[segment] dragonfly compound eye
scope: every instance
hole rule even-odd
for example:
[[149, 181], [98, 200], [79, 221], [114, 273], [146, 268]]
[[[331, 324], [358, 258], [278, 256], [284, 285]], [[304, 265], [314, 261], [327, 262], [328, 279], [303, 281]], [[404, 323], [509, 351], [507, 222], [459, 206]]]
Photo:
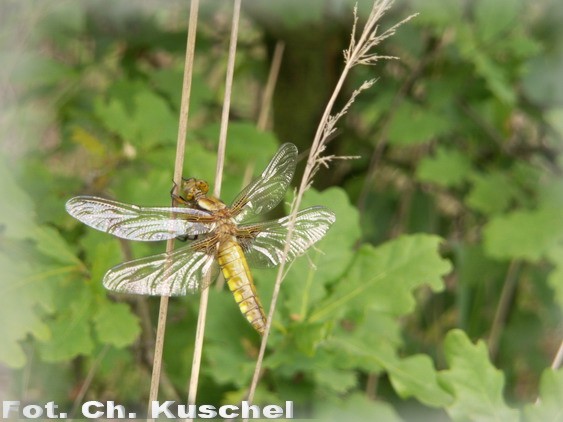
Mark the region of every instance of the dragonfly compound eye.
[[208, 183], [202, 180], [198, 180], [196, 183], [197, 189], [203, 193], [204, 194], [208, 193], [209, 187]]

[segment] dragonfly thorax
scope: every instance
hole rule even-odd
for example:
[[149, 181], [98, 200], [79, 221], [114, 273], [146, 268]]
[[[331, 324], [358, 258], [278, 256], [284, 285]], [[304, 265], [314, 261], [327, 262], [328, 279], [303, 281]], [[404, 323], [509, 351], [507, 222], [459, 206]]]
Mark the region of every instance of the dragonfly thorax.
[[172, 194], [172, 197], [181, 204], [185, 205], [191, 208], [197, 208], [212, 212], [223, 211], [223, 215], [219, 214], [218, 217], [228, 217], [231, 213], [226, 212], [227, 208], [226, 204], [218, 198], [207, 196], [209, 186], [207, 182], [200, 179], [190, 178], [186, 179], [184, 177], [180, 188], [182, 195], [178, 196]]

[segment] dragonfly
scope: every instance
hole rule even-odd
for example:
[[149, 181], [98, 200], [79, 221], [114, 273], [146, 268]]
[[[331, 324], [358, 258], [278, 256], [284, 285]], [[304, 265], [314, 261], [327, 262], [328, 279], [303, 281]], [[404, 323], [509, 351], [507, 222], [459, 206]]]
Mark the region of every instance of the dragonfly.
[[242, 314], [259, 334], [263, 335], [267, 321], [249, 266], [264, 267], [278, 266], [283, 260], [288, 262], [303, 254], [324, 236], [335, 221], [335, 214], [324, 206], [314, 206], [298, 212], [287, 250], [286, 245], [290, 222], [289, 216], [275, 220], [259, 222], [258, 217], [277, 206], [284, 196], [294, 175], [297, 158], [297, 147], [290, 143], [284, 143], [279, 149], [260, 176], [245, 187], [229, 206], [218, 198], [208, 195], [209, 185], [203, 179], [183, 178], [177, 194], [171, 191], [175, 207], [142, 207], [93, 196], [79, 196], [69, 199], [65, 207], [69, 214], [88, 226], [124, 239], [140, 241], [160, 241], [176, 238], [189, 241], [187, 245], [171, 251], [122, 263], [108, 270], [103, 279], [104, 287], [114, 292], [159, 296], [177, 296], [195, 293], [207, 288], [212, 278], [205, 275], [218, 266]]

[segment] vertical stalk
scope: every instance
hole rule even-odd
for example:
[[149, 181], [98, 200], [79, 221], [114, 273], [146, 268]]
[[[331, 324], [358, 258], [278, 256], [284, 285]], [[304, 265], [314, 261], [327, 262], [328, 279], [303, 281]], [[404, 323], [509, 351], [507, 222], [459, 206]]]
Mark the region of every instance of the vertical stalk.
[[[174, 170], [174, 181], [177, 187], [180, 185], [182, 175], [189, 110], [191, 87], [195, 49], [196, 33], [199, 4], [199, 0], [193, 0], [191, 1], [184, 71], [177, 143]], [[151, 415], [152, 402], [157, 400], [162, 364], [162, 357], [166, 324], [169, 297], [163, 296], [160, 300], [159, 313], [153, 362], [153, 369], [152, 373], [148, 405], [148, 415]], [[170, 253], [174, 247], [174, 239], [167, 241], [166, 252]]]
[[563, 342], [561, 342], [559, 346], [559, 348], [553, 361], [551, 365], [552, 370], [558, 370], [563, 362]]
[[[284, 47], [285, 46], [283, 42], [277, 41], [271, 64], [267, 82], [261, 99], [259, 115], [257, 121], [257, 128], [262, 131], [266, 130], [271, 107], [271, 103], [274, 89], [277, 82], [277, 78], [279, 74]], [[241, 189], [248, 185], [252, 179], [255, 164], [254, 159], [247, 164], [241, 185]], [[224, 287], [225, 282], [224, 277], [220, 274], [217, 281], [215, 283], [215, 289], [220, 292]]]
[[[223, 172], [230, 107], [235, 61], [240, 16], [241, 0], [235, 0], [233, 10], [232, 26], [225, 86], [225, 94], [222, 111], [217, 163], [215, 176], [214, 197], [220, 197]], [[188, 391], [188, 404], [194, 404], [196, 402], [204, 334], [209, 291], [208, 287], [201, 293], [200, 307], [197, 326], [191, 374]], [[206, 276], [208, 278], [212, 275], [208, 273]]]
[[281, 41], [277, 41], [273, 55], [267, 82], [261, 99], [259, 116], [257, 122], [257, 128], [260, 130], [266, 130], [271, 107], [274, 90], [276, 86], [284, 50], [285, 48], [285, 43]]
[[521, 264], [520, 260], [513, 260], [510, 264], [507, 273], [497, 308], [491, 328], [488, 344], [489, 348], [489, 353], [492, 360], [495, 360], [498, 351], [500, 336], [505, 325], [506, 318], [510, 308], [510, 304], [516, 288], [518, 277], [517, 277]]
[[[316, 159], [322, 138], [323, 130], [329, 117], [337, 97], [352, 66], [347, 63], [340, 77], [329, 101], [326, 107], [316, 132], [310, 151], [305, 169], [290, 215], [290, 219], [286, 241], [286, 245], [283, 256], [287, 256], [291, 238], [294, 228], [296, 215], [300, 205], [304, 192], [308, 186], [308, 182], [314, 168]], [[267, 322], [263, 336], [253, 376], [248, 395], [248, 400], [250, 403], [253, 401], [258, 381], [261, 375], [262, 364], [273, 318], [285, 269], [285, 259], [283, 259], [279, 265], [269, 310], [267, 318]]]
[[[357, 17], [356, 15], [349, 49], [345, 51], [345, 66], [322, 115], [309, 151], [306, 166], [299, 187], [290, 212], [288, 228], [283, 256], [286, 257], [289, 250], [291, 239], [295, 225], [296, 216], [304, 194], [312, 182], [313, 176], [319, 163], [326, 139], [325, 134], [333, 128], [334, 122], [331, 117], [336, 100], [340, 93], [349, 73], [354, 66], [361, 63], [374, 63], [379, 58], [386, 57], [368, 53], [370, 49], [384, 39], [393, 34], [397, 27], [411, 18], [412, 16], [402, 21], [376, 38], [377, 23], [386, 10], [390, 7], [392, 0], [375, 0], [369, 16], [358, 40], [355, 39]], [[281, 285], [285, 272], [286, 261], [282, 258], [277, 274], [268, 314], [268, 318], [248, 395], [248, 402], [253, 401], [258, 381], [262, 372], [262, 364]], [[335, 115], [335, 119], [341, 117], [342, 113]], [[346, 107], [350, 106], [351, 102]]]

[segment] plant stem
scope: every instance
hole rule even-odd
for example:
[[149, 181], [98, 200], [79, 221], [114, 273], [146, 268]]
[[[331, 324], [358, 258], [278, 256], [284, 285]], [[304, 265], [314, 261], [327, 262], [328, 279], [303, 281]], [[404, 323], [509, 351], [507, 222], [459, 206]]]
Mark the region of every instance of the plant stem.
[[[562, 341], [559, 346], [558, 350], [554, 359], [551, 365], [551, 369], [556, 372], [560, 367], [563, 362], [563, 341]], [[535, 405], [537, 406], [541, 404], [541, 400], [539, 396], [538, 396], [534, 404]]]
[[[306, 167], [292, 208], [284, 252], [284, 257], [286, 256], [289, 249], [290, 242], [288, 241], [291, 237], [295, 223], [296, 214], [301, 202], [303, 194], [308, 184], [309, 177], [312, 172], [315, 162], [314, 158], [317, 154], [323, 131], [337, 97], [343, 85], [351, 66], [350, 62], [347, 62], [323, 114], [315, 135], [307, 161]], [[277, 274], [265, 328], [255, 368], [247, 399], [249, 403], [252, 403], [258, 382], [262, 372], [262, 365], [268, 338], [278, 298], [285, 267], [285, 259], [282, 259]]]
[[563, 362], [563, 340], [560, 344], [558, 351], [552, 363], [551, 368], [554, 370], [558, 370]]
[[[231, 98], [235, 61], [240, 16], [241, 0], [235, 0], [233, 8], [233, 13], [230, 44], [225, 84], [225, 95], [223, 103], [216, 169], [214, 191], [214, 196], [219, 197], [221, 192], [221, 188], [225, 155]], [[197, 392], [205, 327], [206, 314], [208, 301], [209, 288], [206, 288], [201, 295], [200, 305], [192, 365], [191, 373], [188, 391], [188, 404], [195, 404], [197, 396]], [[205, 277], [211, 277], [210, 272]]]
[[92, 364], [88, 373], [74, 401], [72, 409], [69, 416], [71, 420], [76, 413], [83, 400], [85, 395], [89, 388], [99, 365], [105, 356], [111, 346], [105, 345]]
[[297, 213], [305, 191], [309, 188], [316, 170], [321, 162], [321, 156], [325, 143], [332, 133], [336, 120], [342, 116], [353, 101], [355, 96], [363, 89], [369, 86], [374, 82], [366, 83], [355, 93], [342, 111], [331, 118], [331, 114], [338, 96], [351, 69], [356, 65], [362, 63], [375, 63], [380, 56], [368, 52], [383, 39], [391, 35], [399, 25], [409, 20], [412, 16], [404, 20], [387, 31], [382, 35], [376, 37], [377, 23], [386, 10], [390, 7], [392, 0], [376, 0], [358, 41], [355, 40], [356, 17], [349, 48], [345, 53], [346, 60], [344, 68], [323, 113], [312, 142], [304, 172], [290, 212], [288, 228], [283, 256], [277, 274], [271, 301], [268, 318], [248, 395], [248, 402], [253, 401], [258, 381], [262, 372], [262, 364], [280, 289], [285, 273], [285, 259], [289, 250]]
[[[261, 99], [259, 115], [257, 121], [257, 128], [260, 130], [266, 130], [270, 113], [272, 98], [281, 65], [281, 61], [285, 45], [282, 41], [278, 41], [275, 48], [266, 85]], [[245, 187], [251, 181], [255, 164], [254, 160], [251, 160], [246, 166], [241, 189]], [[224, 277], [220, 274], [217, 281], [215, 283], [215, 289], [220, 292], [224, 287], [225, 282]]]
[[[188, 120], [194, 57], [195, 51], [196, 32], [198, 15], [199, 0], [192, 0], [190, 8], [190, 13], [188, 27], [187, 43], [184, 68], [179, 124], [174, 170], [174, 179], [175, 186], [179, 186], [181, 181], [185, 151], [185, 146]], [[166, 320], [169, 298], [163, 295], [160, 300], [159, 313], [153, 362], [153, 367], [148, 404], [148, 415], [151, 415], [152, 402], [158, 399], [158, 392], [162, 363], [162, 357], [166, 324]], [[174, 239], [167, 241], [166, 252], [169, 253], [174, 249]]]
[[277, 41], [273, 55], [267, 82], [261, 99], [260, 111], [257, 123], [258, 130], [266, 130], [271, 107], [272, 100], [275, 87], [276, 86], [284, 50], [285, 48], [285, 43], [281, 41]]
[[509, 311], [510, 303], [513, 297], [518, 278], [517, 276], [521, 265], [520, 260], [512, 260], [509, 266], [497, 308], [491, 328], [488, 344], [491, 360], [495, 360], [498, 350], [500, 336], [505, 323], [506, 318]]
[[233, 13], [230, 44], [225, 83], [225, 93], [221, 118], [221, 122], [219, 139], [217, 163], [216, 168], [214, 192], [214, 197], [219, 197], [221, 192], [224, 162], [227, 139], [227, 134], [230, 110], [231, 99], [235, 62], [238, 35], [238, 31], [240, 16], [241, 0], [235, 0], [233, 8]]

